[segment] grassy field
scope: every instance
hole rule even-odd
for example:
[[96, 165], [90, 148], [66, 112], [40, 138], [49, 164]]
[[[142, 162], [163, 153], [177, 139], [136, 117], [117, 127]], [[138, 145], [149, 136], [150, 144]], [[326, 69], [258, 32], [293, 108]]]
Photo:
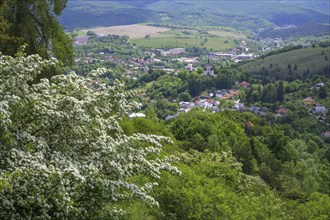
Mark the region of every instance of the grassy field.
[[159, 35], [160, 33], [169, 31], [169, 29], [167, 28], [157, 27], [144, 25], [136, 24], [134, 25], [126, 25], [118, 26], [104, 27], [88, 29], [81, 30], [77, 33], [84, 35], [88, 32], [86, 31], [92, 31], [96, 33], [97, 34], [102, 34], [106, 35], [110, 34], [119, 35], [121, 36], [126, 35], [130, 37], [130, 39], [134, 39], [143, 38], [147, 35], [150, 35], [151, 37]]
[[[127, 25], [95, 28], [79, 30], [77, 32], [79, 36], [86, 35], [87, 31], [92, 31], [98, 34], [102, 34], [106, 35], [110, 34], [121, 35], [121, 36], [126, 35], [130, 37], [132, 43], [134, 43], [139, 46], [154, 48], [160, 48], [189, 47], [195, 46], [197, 47], [206, 48], [210, 50], [222, 51], [231, 49], [237, 46], [234, 41], [246, 39], [246, 35], [234, 31], [220, 30], [214, 27], [204, 27], [204, 30], [200, 27], [192, 28], [185, 28], [181, 27], [173, 29], [167, 28], [150, 26], [142, 24], [137, 24], [133, 25]], [[150, 36], [150, 38], [146, 38], [146, 34]]]
[[182, 28], [178, 28], [176, 29], [172, 29], [168, 31], [162, 32], [157, 35], [153, 36], [147, 39], [146, 38], [134, 39], [131, 42], [141, 46], [154, 48], [175, 47], [191, 47], [193, 46], [216, 50], [226, 50], [234, 48], [236, 46], [233, 40], [244, 39], [247, 37], [242, 34], [239, 34], [234, 32], [217, 30], [213, 29], [206, 28], [203, 30], [200, 28], [193, 29], [191, 28], [186, 29]]
[[171, 48], [178, 47], [190, 47], [194, 46], [199, 47], [204, 47], [208, 49], [218, 50], [222, 50], [229, 49], [233, 48], [235, 45], [233, 41], [228, 40], [228, 43], [224, 43], [226, 40], [223, 38], [208, 38], [208, 39], [203, 45], [204, 39], [205, 38], [185, 37], [167, 36], [163, 36], [161, 37], [157, 37], [146, 39], [135, 39], [130, 42], [135, 43], [140, 46], [156, 48], [173, 47]]
[[325, 66], [325, 65], [329, 65], [329, 60], [325, 59], [326, 55], [328, 59], [330, 59], [330, 47], [324, 48], [318, 47], [310, 48], [304, 48], [290, 51], [283, 53], [270, 56], [263, 59], [258, 59], [246, 64], [242, 65], [241, 68], [244, 72], [252, 73], [255, 72], [259, 72], [264, 67], [270, 70], [272, 69], [269, 67], [275, 68], [279, 68], [283, 71], [287, 71], [289, 63], [294, 69], [294, 65], [297, 65], [297, 71], [303, 71], [309, 68], [311, 71], [316, 70]]
[[246, 39], [247, 37], [245, 35], [232, 32], [227, 31], [215, 30], [214, 31], [210, 31], [207, 33], [211, 34], [221, 37], [231, 38], [238, 39]]

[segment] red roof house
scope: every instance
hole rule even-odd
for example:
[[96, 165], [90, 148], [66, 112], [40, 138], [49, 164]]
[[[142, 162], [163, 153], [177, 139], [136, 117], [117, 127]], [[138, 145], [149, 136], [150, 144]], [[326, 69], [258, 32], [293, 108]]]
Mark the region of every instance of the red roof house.
[[241, 86], [245, 88], [249, 87], [250, 85], [251, 84], [245, 81], [244, 81], [240, 83]]
[[306, 105], [312, 105], [316, 102], [310, 97], [308, 97], [303, 100]]
[[246, 126], [249, 130], [250, 129], [254, 127], [254, 125], [251, 121], [247, 121], [249, 122], [246, 122]]
[[280, 109], [276, 110], [276, 113], [282, 115], [286, 114], [288, 111], [288, 109], [284, 108], [278, 108]]
[[324, 138], [330, 138], [330, 130], [326, 131], [321, 134]]

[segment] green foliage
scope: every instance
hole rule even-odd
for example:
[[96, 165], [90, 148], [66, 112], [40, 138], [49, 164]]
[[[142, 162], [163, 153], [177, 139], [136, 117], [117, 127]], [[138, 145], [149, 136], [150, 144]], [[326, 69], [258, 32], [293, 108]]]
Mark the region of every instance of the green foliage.
[[197, 110], [193, 110], [178, 117], [169, 124], [171, 132], [175, 135], [176, 139], [183, 141], [182, 143], [182, 147], [187, 150], [191, 148], [202, 152], [207, 149], [215, 152], [232, 151], [237, 160], [243, 163], [243, 170], [248, 173], [253, 173], [253, 166], [251, 160], [251, 146], [243, 128], [233, 120], [229, 114], [228, 115], [219, 113], [213, 114]]
[[[325, 60], [324, 55], [320, 55], [322, 50], [328, 56], [330, 56], [330, 47], [326, 48], [314, 47], [316, 48], [308, 47], [310, 48], [305, 48], [289, 50], [277, 50], [272, 52], [268, 55], [243, 64], [239, 66], [240, 70], [245, 74], [249, 82], [261, 82], [264, 84], [274, 82], [274, 80], [285, 80], [291, 82], [295, 80], [303, 80], [314, 77], [317, 75], [321, 76], [325, 76], [329, 75], [329, 63]], [[264, 68], [269, 66], [270, 64], [272, 64], [274, 68]], [[295, 69], [293, 65], [294, 64], [298, 67]]]
[[192, 98], [191, 95], [187, 92], [183, 92], [179, 94], [178, 98], [180, 101], [189, 102], [193, 99]]
[[307, 219], [324, 220], [328, 219], [330, 215], [330, 199], [329, 195], [317, 193], [313, 193], [307, 200], [306, 202], [299, 205], [295, 211], [295, 214], [296, 218], [301, 219]]
[[319, 98], [326, 98], [328, 95], [327, 88], [326, 87], [323, 87], [319, 88], [318, 94]]
[[66, 64], [73, 64], [73, 52], [72, 41], [69, 36], [64, 33], [64, 29], [61, 27], [56, 18], [66, 6], [67, 0], [59, 0], [51, 1], [41, 0], [30, 2], [32, 1], [23, 1], [19, 0], [11, 1], [5, 0], [0, 11], [0, 17], [5, 19], [5, 20], [9, 25], [4, 31], [5, 36], [9, 36], [6, 39], [11, 42], [12, 47], [5, 47], [1, 50], [4, 54], [13, 55], [17, 52], [13, 48], [18, 48], [20, 43], [23, 42], [27, 44], [26, 53], [29, 54], [38, 54], [44, 58], [56, 57], [57, 59]]
[[[53, 61], [44, 60], [38, 55], [13, 57], [0, 55], [0, 119], [0, 155], [2, 159], [0, 165], [0, 219], [94, 219], [117, 218], [125, 213], [126, 208], [121, 205], [134, 199], [138, 199], [149, 205], [157, 205], [156, 201], [149, 194], [151, 188], [156, 184], [155, 179], [159, 178], [162, 170], [166, 170], [178, 173], [177, 169], [168, 163], [172, 160], [166, 156], [159, 159], [157, 155], [161, 152], [161, 143], [171, 142], [168, 137], [136, 133], [125, 134], [119, 123], [123, 117], [136, 109], [140, 105], [126, 99], [135, 95], [134, 91], [126, 91], [123, 84], [117, 81], [113, 82], [110, 87], [108, 80], [100, 77], [108, 71], [102, 68], [92, 72], [86, 77], [79, 76], [74, 73], [55, 76], [50, 79], [43, 79], [38, 83], [30, 84], [44, 68], [56, 65]], [[149, 181], [136, 183], [132, 177], [143, 174], [150, 177]]]
[[154, 189], [154, 194], [160, 204], [160, 209], [151, 211], [159, 219], [238, 219], [242, 218], [246, 219], [250, 218], [271, 219], [286, 218], [283, 209], [283, 203], [274, 192], [270, 191], [267, 187], [260, 179], [249, 176], [243, 174], [239, 164], [235, 160], [229, 153], [201, 153], [194, 151], [190, 151], [180, 156], [182, 163], [178, 166], [182, 172], [181, 177], [175, 177], [164, 173], [161, 180], [159, 187]]

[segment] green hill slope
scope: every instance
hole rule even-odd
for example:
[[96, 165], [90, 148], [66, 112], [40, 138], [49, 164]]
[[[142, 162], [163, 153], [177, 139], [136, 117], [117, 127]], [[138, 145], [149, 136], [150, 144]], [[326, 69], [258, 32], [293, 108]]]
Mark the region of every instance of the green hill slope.
[[315, 74], [329, 74], [329, 69], [330, 47], [325, 48], [319, 47], [311, 47], [309, 48], [305, 48], [297, 49], [286, 52], [273, 55], [262, 58], [262, 57], [242, 65], [239, 68], [247, 75], [258, 78], [266, 78], [264, 77], [279, 79], [292, 80], [297, 79], [301, 79], [305, 77], [309, 77]]

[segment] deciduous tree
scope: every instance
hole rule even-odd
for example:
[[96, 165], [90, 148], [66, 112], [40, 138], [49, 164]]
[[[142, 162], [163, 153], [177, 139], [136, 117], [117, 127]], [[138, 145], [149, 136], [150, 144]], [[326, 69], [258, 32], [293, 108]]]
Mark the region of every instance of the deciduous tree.
[[[155, 184], [154, 180], [160, 177], [160, 173], [162, 169], [178, 172], [176, 168], [169, 164], [170, 158], [158, 159], [154, 156], [150, 159], [149, 155], [156, 155], [161, 151], [161, 143], [171, 141], [167, 138], [162, 136], [137, 134], [125, 135], [119, 123], [122, 118], [139, 105], [135, 102], [130, 102], [125, 98], [132, 96], [134, 92], [124, 90], [124, 85], [119, 82], [113, 82], [111, 86], [99, 76], [108, 72], [103, 69], [96, 70], [86, 77], [79, 76], [73, 73], [51, 77], [51, 81], [43, 78], [39, 83], [29, 84], [45, 68], [55, 65], [54, 61], [43, 60], [40, 56], [34, 55], [14, 58], [0, 54], [0, 188], [0, 219], [97, 219], [109, 217], [114, 218], [124, 212], [115, 205], [134, 198], [138, 198], [150, 205], [158, 203], [148, 194], [149, 189]], [[136, 184], [132, 181], [131, 177], [140, 174], [145, 174], [151, 177], [148, 182]]]
[[[73, 64], [73, 52], [72, 41], [68, 35], [64, 31], [57, 20], [56, 16], [60, 15], [62, 11], [66, 6], [68, 0], [3, 0], [0, 6], [0, 17], [10, 24], [6, 31], [6, 35], [12, 38], [20, 39], [20, 41], [10, 41], [13, 43], [12, 47], [18, 49], [22, 41], [28, 45], [26, 49], [27, 54], [38, 54], [44, 58], [55, 57], [62, 62], [66, 64]], [[1, 52], [9, 55], [13, 55], [17, 52], [11, 48], [1, 47]]]

